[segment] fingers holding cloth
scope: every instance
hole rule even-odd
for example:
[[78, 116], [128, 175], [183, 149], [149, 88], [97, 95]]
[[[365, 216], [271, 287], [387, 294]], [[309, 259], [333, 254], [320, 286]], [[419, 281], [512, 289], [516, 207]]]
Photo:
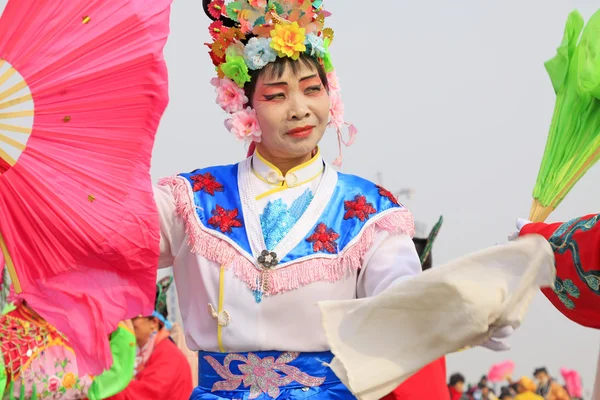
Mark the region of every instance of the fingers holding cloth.
[[425, 365], [447, 354], [486, 342], [498, 328], [509, 326], [516, 328], [520, 325], [531, 301], [540, 287], [550, 286], [554, 280], [553, 254], [547, 241], [539, 235], [531, 235], [502, 246], [497, 246], [471, 254], [398, 283], [375, 297], [355, 300], [324, 302], [320, 303], [324, 328], [335, 358], [330, 366], [338, 376], [359, 399], [369, 400], [382, 398]]

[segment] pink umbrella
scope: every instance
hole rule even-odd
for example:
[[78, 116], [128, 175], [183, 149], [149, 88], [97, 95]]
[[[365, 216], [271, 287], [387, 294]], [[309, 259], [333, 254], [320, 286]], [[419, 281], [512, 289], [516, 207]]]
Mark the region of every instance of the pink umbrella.
[[507, 377], [511, 376], [514, 370], [515, 365], [513, 361], [506, 361], [492, 365], [487, 375], [489, 382], [501, 382], [507, 379]]
[[571, 397], [581, 398], [583, 395], [583, 391], [582, 387], [581, 378], [578, 372], [574, 370], [570, 370], [562, 367], [560, 371], [566, 383], [567, 391]]
[[9, 0], [0, 21], [0, 245], [18, 297], [24, 300], [68, 338], [77, 354], [80, 373], [98, 374], [112, 363], [107, 337], [120, 320], [152, 312], [158, 256], [159, 230], [149, 171], [155, 132], [168, 101], [167, 76], [163, 50], [169, 32], [170, 0]]

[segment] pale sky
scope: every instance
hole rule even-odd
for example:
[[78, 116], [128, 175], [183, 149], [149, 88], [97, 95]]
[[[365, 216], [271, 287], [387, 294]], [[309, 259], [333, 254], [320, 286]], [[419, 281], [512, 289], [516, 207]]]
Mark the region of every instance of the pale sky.
[[[380, 1], [325, 0], [325, 7], [334, 14], [329, 20], [336, 33], [331, 52], [343, 90], [347, 119], [360, 129], [356, 145], [346, 150], [343, 171], [374, 180], [380, 171], [388, 189], [415, 188], [415, 197], [405, 202], [418, 220], [430, 228], [441, 214], [446, 220], [434, 248], [435, 265], [479, 249], [503, 242], [514, 229], [514, 221], [529, 214], [531, 194], [543, 152], [554, 104], [554, 93], [542, 63], [553, 56], [561, 41], [567, 14], [577, 7], [587, 20], [599, 5], [598, 0], [483, 0]], [[172, 12], [172, 33], [165, 52], [170, 74], [170, 103], [159, 130], [155, 147], [152, 171], [154, 178], [212, 165], [236, 162], [244, 157], [246, 149], [223, 128], [224, 114], [215, 103], [215, 94], [209, 83], [215, 72], [203, 43], [209, 41], [208, 20], [203, 13], [200, 0], [175, 0]], [[575, 368], [582, 375], [586, 389], [591, 390], [600, 343], [600, 332], [581, 327], [566, 319], [540, 294], [534, 301], [522, 327], [511, 338], [513, 350], [501, 354], [478, 348], [448, 357], [448, 372], [462, 371], [471, 382], [477, 380], [493, 363], [511, 359], [518, 365], [514, 377], [531, 373], [536, 366], [547, 366], [552, 374], [559, 377], [559, 367]], [[600, 166], [593, 168], [549, 219], [560, 220], [600, 211], [600, 190], [593, 185], [600, 180]], [[334, 132], [328, 132], [322, 146], [325, 158], [331, 161], [337, 156]]]
[[[598, 5], [597, 0], [410, 1], [386, 0], [363, 2], [351, 0], [325, 0], [325, 7], [334, 14], [329, 20], [336, 33], [331, 52], [343, 90], [347, 119], [359, 128], [357, 144], [346, 150], [343, 171], [375, 180], [378, 171], [383, 172], [385, 185], [393, 190], [409, 186], [417, 190], [412, 200], [406, 202], [418, 219], [431, 227], [441, 214], [446, 220], [433, 250], [436, 265], [478, 249], [505, 241], [517, 217], [528, 216], [532, 191], [545, 143], [554, 104], [554, 93], [542, 63], [553, 56], [561, 41], [567, 14], [577, 7], [587, 20]], [[208, 41], [207, 20], [202, 11], [200, 1], [175, 0], [172, 12], [172, 33], [165, 53], [171, 78], [171, 102], [160, 127], [154, 153], [152, 174], [155, 178], [202, 167], [239, 161], [246, 151], [223, 127], [224, 114], [215, 103], [215, 94], [208, 81], [215, 74], [203, 43]], [[572, 323], [555, 310], [541, 294], [535, 300], [523, 325], [512, 338], [513, 351], [497, 354], [484, 349], [472, 350], [448, 357], [448, 372], [461, 371], [471, 380], [478, 379], [493, 363], [512, 358], [517, 364], [515, 375], [531, 374], [535, 367], [545, 365], [558, 377], [560, 366], [579, 370], [587, 388], [591, 389], [600, 342], [600, 333]], [[595, 167], [576, 187], [550, 219], [560, 220], [600, 211], [600, 190], [593, 186], [600, 178], [600, 166]], [[331, 161], [336, 157], [335, 134], [329, 131], [322, 147], [326, 158]]]

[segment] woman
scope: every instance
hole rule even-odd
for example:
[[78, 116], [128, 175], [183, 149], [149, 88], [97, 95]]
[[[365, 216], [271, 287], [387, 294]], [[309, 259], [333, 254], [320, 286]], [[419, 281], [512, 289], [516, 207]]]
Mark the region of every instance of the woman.
[[174, 278], [167, 277], [160, 280], [157, 284], [155, 310], [151, 316], [140, 316], [133, 319], [136, 339], [138, 349], [134, 374], [134, 378], [126, 388], [111, 399], [116, 400], [151, 400], [155, 399], [188, 400], [192, 391], [192, 377], [190, 367], [184, 355], [170, 338], [171, 323], [167, 320], [168, 315], [166, 297], [167, 290]]
[[0, 317], [0, 357], [4, 367], [0, 369], [0, 398], [31, 399], [81, 399], [98, 400], [107, 398], [125, 388], [131, 379], [135, 354], [133, 327], [130, 321], [122, 322], [110, 338], [110, 345], [113, 361], [111, 368], [95, 378], [78, 373], [77, 363], [72, 347], [66, 338], [24, 302], [18, 302], [13, 306], [8, 308], [5, 314]]
[[376, 295], [391, 285], [420, 271], [420, 261], [411, 238], [413, 233], [412, 215], [387, 191], [364, 179], [338, 173], [323, 160], [318, 145], [329, 123], [342, 128], [339, 93], [328, 50], [333, 33], [322, 26], [327, 13], [309, 2], [285, 1], [276, 2], [242, 1], [239, 13], [229, 12], [238, 28], [229, 20], [220, 20], [224, 2], [216, 0], [205, 6], [216, 21], [210, 27], [215, 40], [210, 51], [220, 77], [213, 80], [221, 107], [232, 114], [226, 124], [234, 135], [251, 143], [249, 158], [235, 165], [205, 168], [164, 180], [155, 192], [161, 221], [161, 267], [173, 266], [188, 346], [199, 353], [199, 383], [191, 398], [245, 398], [308, 395], [353, 397], [326, 364], [333, 359], [323, 331], [317, 301], [340, 300]]
[[327, 365], [333, 357], [322, 327], [318, 301], [345, 300], [377, 295], [389, 287], [420, 272], [420, 261], [411, 238], [414, 230], [412, 215], [387, 190], [359, 177], [339, 173], [323, 160], [318, 145], [328, 125], [336, 129], [340, 145], [351, 144], [355, 129], [349, 125], [350, 140], [342, 140], [343, 117], [338, 85], [329, 51], [334, 32], [323, 24], [329, 13], [322, 8], [321, 1], [274, 0], [250, 0], [224, 4], [223, 0], [204, 1], [205, 10], [214, 20], [209, 29], [214, 41], [208, 46], [219, 77], [212, 80], [217, 92], [217, 103], [230, 115], [225, 124], [232, 134], [250, 143], [249, 157], [238, 164], [205, 168], [162, 180], [155, 193], [161, 224], [161, 268], [173, 265], [188, 347], [199, 352], [199, 382], [190, 399], [329, 396], [354, 397]]

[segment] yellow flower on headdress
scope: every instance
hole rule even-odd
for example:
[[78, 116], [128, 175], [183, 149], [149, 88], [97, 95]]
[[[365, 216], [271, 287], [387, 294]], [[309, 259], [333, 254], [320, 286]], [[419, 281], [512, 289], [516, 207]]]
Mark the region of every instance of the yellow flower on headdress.
[[287, 56], [296, 61], [299, 57], [301, 52], [306, 51], [305, 40], [305, 28], [300, 28], [297, 22], [294, 22], [290, 24], [276, 24], [273, 30], [271, 30], [270, 34], [272, 38], [271, 47], [278, 52], [279, 57]]

